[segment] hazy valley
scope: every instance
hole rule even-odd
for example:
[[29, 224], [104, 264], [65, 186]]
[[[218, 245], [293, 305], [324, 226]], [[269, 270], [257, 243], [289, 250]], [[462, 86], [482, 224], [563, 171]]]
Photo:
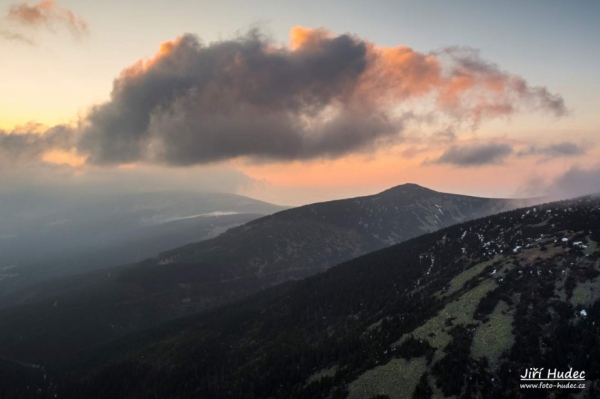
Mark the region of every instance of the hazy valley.
[[[110, 194], [95, 196], [83, 196], [75, 199], [68, 195], [20, 193], [4, 196], [0, 202], [0, 292], [0, 308], [42, 299], [51, 292], [59, 292], [67, 287], [65, 279], [91, 271], [138, 261], [153, 256], [163, 250], [217, 236], [229, 228], [286, 208], [231, 194], [190, 193], [186, 192], [158, 192], [135, 194]], [[48, 280], [54, 280], [51, 284], [42, 284]]]

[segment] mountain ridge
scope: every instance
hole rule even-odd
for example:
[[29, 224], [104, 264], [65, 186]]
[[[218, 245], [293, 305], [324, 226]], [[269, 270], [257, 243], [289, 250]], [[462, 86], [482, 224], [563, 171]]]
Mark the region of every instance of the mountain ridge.
[[[61, 397], [76, 392], [99, 398], [111, 396], [135, 397], [149, 392], [160, 396], [228, 398], [326, 398], [342, 399], [461, 397], [517, 398], [534, 397], [595, 397], [600, 387], [600, 324], [600, 248], [600, 197], [595, 196], [519, 209], [459, 224], [356, 258], [303, 281], [286, 283], [227, 306], [171, 322], [100, 347], [58, 372]], [[528, 390], [519, 388], [519, 377], [527, 367], [585, 370], [587, 379], [584, 390]]]
[[[334, 265], [355, 257], [446, 226], [518, 206], [522, 201], [488, 199], [441, 193], [414, 186], [406, 186], [412, 191], [424, 193], [425, 197], [382, 194], [313, 204], [282, 211], [234, 228], [215, 238], [163, 252], [157, 256], [133, 265], [104, 270], [107, 275], [95, 274], [93, 284], [86, 284], [84, 288], [50, 298], [36, 304], [0, 311], [0, 355], [30, 363], [43, 364], [102, 341], [114, 338], [177, 317], [222, 305], [283, 282], [302, 279], [323, 271]], [[64, 336], [78, 337], [68, 348], [62, 348], [55, 343], [62, 342]]]

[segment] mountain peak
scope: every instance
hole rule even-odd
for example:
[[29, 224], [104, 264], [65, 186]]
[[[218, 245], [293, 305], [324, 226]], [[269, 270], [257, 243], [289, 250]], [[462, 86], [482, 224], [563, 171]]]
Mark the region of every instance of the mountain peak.
[[418, 193], [423, 194], [427, 193], [431, 194], [436, 192], [435, 191], [421, 186], [417, 184], [413, 183], [406, 183], [391, 188], [384, 191], [379, 194], [382, 195], [387, 195], [391, 194], [395, 195], [402, 194], [414, 194]]

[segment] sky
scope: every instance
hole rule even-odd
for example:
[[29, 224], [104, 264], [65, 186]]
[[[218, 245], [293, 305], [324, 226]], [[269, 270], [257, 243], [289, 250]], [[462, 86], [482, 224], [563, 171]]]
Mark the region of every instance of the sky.
[[410, 181], [436, 190], [482, 196], [505, 197], [551, 194], [570, 196], [600, 189], [599, 136], [600, 66], [600, 3], [596, 1], [506, 1], [502, 2], [442, 1], [259, 1], [195, 1], [187, 0], [107, 1], [101, 2], [0, 0], [0, 193], [13, 190], [104, 190], [109, 191], [183, 189], [233, 192], [274, 203], [291, 205], [371, 194]]

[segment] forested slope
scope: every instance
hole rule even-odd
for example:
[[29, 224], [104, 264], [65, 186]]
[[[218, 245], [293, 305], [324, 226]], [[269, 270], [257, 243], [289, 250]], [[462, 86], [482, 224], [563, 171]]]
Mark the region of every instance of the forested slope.
[[52, 372], [61, 397], [254, 398], [376, 398], [478, 397], [491, 398], [518, 397], [567, 397], [582, 391], [561, 389], [529, 390], [519, 389], [519, 376], [529, 367], [583, 370], [586, 374], [586, 389], [581, 397], [596, 397], [600, 375], [600, 253], [596, 244], [600, 241], [600, 199], [589, 197], [512, 211], [457, 225], [354, 259], [304, 281], [285, 284], [214, 311], [185, 318], [115, 342], [78, 357]]

